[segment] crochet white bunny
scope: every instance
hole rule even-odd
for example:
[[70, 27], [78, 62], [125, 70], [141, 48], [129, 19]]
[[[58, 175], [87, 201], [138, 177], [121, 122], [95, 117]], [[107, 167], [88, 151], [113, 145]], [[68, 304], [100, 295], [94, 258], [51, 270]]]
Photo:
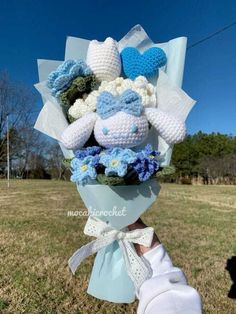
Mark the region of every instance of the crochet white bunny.
[[88, 113], [68, 126], [62, 134], [61, 140], [66, 148], [74, 150], [82, 148], [89, 138], [93, 131], [98, 144], [106, 148], [118, 147], [129, 148], [139, 145], [147, 138], [149, 129], [149, 122], [157, 130], [159, 135], [169, 144], [174, 144], [183, 140], [186, 134], [185, 124], [175, 117], [171, 116], [157, 108], [143, 108], [140, 95], [136, 92], [128, 89], [120, 97], [115, 97], [110, 93], [105, 91], [100, 94], [97, 99], [97, 112]]

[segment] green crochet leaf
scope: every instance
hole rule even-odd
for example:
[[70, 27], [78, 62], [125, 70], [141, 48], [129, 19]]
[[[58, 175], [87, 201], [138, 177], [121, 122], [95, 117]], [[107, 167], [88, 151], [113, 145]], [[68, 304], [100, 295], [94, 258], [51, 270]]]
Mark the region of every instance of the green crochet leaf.
[[73, 81], [70, 87], [65, 91], [60, 94], [60, 101], [63, 107], [65, 108], [66, 112], [68, 111], [69, 107], [73, 105], [77, 98], [83, 98], [84, 94], [89, 94], [92, 90], [96, 88], [98, 84], [98, 82], [95, 76], [95, 75], [92, 74], [87, 76], [83, 77], [82, 76], [78, 77], [74, 80]]
[[104, 185], [114, 186], [115, 185], [124, 185], [125, 183], [124, 178], [116, 176], [107, 176], [104, 174], [98, 174], [96, 179], [97, 179], [98, 182]]
[[175, 167], [173, 166], [166, 166], [162, 168], [160, 172], [159, 170], [156, 174], [156, 177], [160, 178], [171, 175], [175, 173]]
[[68, 169], [70, 169], [70, 164], [72, 159], [65, 159], [67, 158], [63, 159], [62, 163], [63, 163], [64, 166]]

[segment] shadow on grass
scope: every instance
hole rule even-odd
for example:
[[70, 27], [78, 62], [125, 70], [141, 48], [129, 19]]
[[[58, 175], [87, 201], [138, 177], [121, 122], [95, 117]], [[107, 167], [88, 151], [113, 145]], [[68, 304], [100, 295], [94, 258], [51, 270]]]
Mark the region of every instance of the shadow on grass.
[[236, 299], [236, 256], [232, 256], [232, 257], [228, 259], [226, 263], [226, 267], [225, 269], [229, 272], [232, 282], [233, 282], [231, 287], [228, 293], [228, 297], [232, 299]]

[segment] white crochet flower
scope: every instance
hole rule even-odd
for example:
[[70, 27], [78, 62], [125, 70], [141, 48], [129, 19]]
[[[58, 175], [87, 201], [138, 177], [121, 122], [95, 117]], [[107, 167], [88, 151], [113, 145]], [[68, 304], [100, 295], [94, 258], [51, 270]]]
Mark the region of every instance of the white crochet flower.
[[140, 95], [142, 99], [142, 103], [144, 107], [157, 107], [156, 88], [150, 83], [147, 80], [144, 76], [138, 76], [134, 81], [130, 79], [125, 79], [122, 77], [118, 77], [112, 81], [103, 81], [99, 87], [98, 91], [94, 91], [89, 94], [85, 99], [79, 99], [75, 101], [74, 105], [70, 107], [69, 112], [70, 116], [77, 119], [88, 113], [96, 110], [96, 100], [100, 93], [104, 91], [110, 92], [114, 96], [120, 96], [125, 90], [130, 89], [136, 92]]
[[103, 81], [100, 86], [99, 88], [99, 92], [101, 92], [106, 91], [111, 93], [112, 95], [117, 96], [121, 95], [125, 90], [130, 89], [138, 93], [142, 98], [142, 102], [144, 107], [155, 107], [157, 106], [156, 101], [157, 103], [156, 94], [156, 88], [150, 83], [147, 80], [144, 76], [139, 76], [133, 81], [130, 79], [125, 79], [121, 77], [119, 77], [114, 80], [109, 82], [107, 81]]
[[80, 118], [86, 114], [90, 112], [92, 112], [96, 110], [96, 99], [99, 94], [98, 91], [93, 91], [86, 97], [83, 98], [85, 99], [77, 99], [74, 104], [70, 107], [68, 112], [71, 117], [75, 119], [79, 119]]

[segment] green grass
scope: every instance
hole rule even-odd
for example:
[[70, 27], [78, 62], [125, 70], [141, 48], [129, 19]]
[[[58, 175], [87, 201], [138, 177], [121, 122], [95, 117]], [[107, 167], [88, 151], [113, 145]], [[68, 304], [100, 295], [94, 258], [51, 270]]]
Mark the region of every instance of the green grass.
[[[76, 249], [91, 239], [82, 233], [87, 217], [68, 217], [66, 212], [85, 208], [74, 185], [68, 182], [46, 181], [38, 181], [12, 181], [10, 189], [6, 188], [6, 181], [0, 181], [0, 313], [68, 313], [72, 314], [79, 313], [136, 313], [137, 303], [129, 305], [119, 305], [100, 301], [86, 294], [87, 287], [93, 261], [93, 257], [88, 258], [81, 266], [74, 278], [67, 269], [67, 260]], [[187, 276], [190, 284], [199, 291], [203, 299], [205, 313], [218, 314], [236, 314], [236, 300], [228, 299], [227, 294], [232, 284], [229, 275], [225, 269], [227, 259], [236, 254], [236, 186], [192, 186], [170, 185], [164, 184], [157, 201], [143, 217], [144, 222], [153, 226], [170, 253], [175, 264], [183, 269]]]

